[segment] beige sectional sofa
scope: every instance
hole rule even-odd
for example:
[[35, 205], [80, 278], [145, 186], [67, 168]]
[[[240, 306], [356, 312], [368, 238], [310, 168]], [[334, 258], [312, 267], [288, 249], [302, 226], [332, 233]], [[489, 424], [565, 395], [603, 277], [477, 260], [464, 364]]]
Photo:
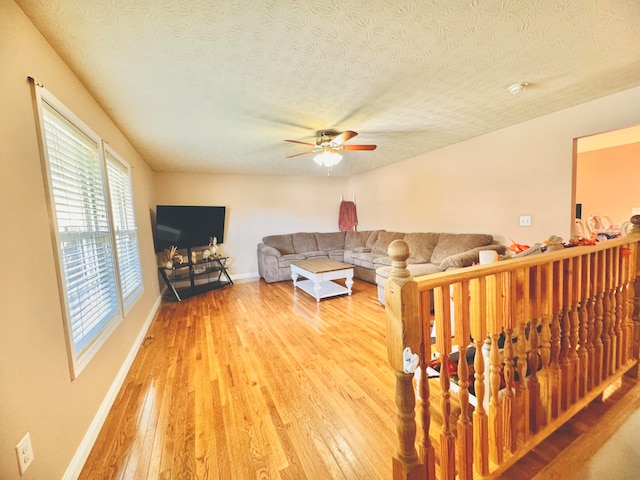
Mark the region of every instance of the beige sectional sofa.
[[417, 276], [469, 266], [478, 261], [479, 251], [491, 249], [503, 252], [505, 247], [493, 243], [493, 237], [487, 234], [413, 233], [390, 232], [384, 230], [314, 233], [306, 232], [265, 236], [257, 246], [258, 267], [260, 276], [268, 283], [291, 280], [290, 265], [292, 261], [313, 258], [327, 258], [353, 264], [355, 278], [379, 285], [379, 299], [383, 302], [383, 285], [390, 273], [391, 260], [387, 253], [388, 246], [394, 239], [403, 239], [410, 247], [410, 256], [407, 263], [412, 276]]

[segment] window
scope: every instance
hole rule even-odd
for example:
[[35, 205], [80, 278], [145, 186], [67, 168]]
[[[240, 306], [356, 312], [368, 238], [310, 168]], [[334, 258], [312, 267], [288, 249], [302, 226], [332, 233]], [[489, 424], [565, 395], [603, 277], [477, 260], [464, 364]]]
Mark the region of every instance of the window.
[[143, 290], [129, 166], [87, 126], [45, 89], [35, 85], [37, 100], [50, 212], [58, 259], [58, 274], [63, 305], [72, 378], [78, 375], [121, 321], [125, 311]]
[[126, 309], [141, 292], [142, 288], [142, 280], [135, 219], [129, 166], [107, 145], [105, 149], [113, 224], [113, 229], [115, 237], [116, 253], [121, 288], [122, 300]]

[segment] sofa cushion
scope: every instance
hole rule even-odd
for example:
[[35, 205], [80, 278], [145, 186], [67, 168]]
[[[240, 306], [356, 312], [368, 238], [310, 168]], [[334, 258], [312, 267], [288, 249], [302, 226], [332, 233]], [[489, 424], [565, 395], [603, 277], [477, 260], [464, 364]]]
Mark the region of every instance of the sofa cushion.
[[461, 253], [471, 249], [491, 244], [493, 239], [492, 235], [486, 234], [460, 234], [440, 233], [437, 245], [433, 251], [431, 258], [431, 263], [438, 265], [447, 257]]
[[366, 247], [358, 247], [348, 250], [344, 250], [347, 251], [355, 253], [370, 253], [371, 251], [371, 249]]
[[283, 255], [291, 254], [295, 253], [294, 247], [291, 234], [284, 234], [280, 235], [275, 235], [267, 236], [263, 238], [263, 242], [267, 245], [277, 249]]
[[321, 251], [310, 251], [299, 254], [301, 255], [308, 259], [321, 258], [329, 258], [328, 256], [328, 252], [320, 250]]
[[292, 234], [292, 240], [294, 248], [295, 253], [303, 253], [308, 252], [315, 251], [319, 250], [316, 240], [315, 234], [313, 233], [300, 232]]
[[372, 252], [378, 253], [383, 255], [387, 255], [388, 251], [388, 246], [392, 241], [397, 239], [401, 239], [404, 235], [403, 233], [395, 232], [379, 231], [375, 242], [371, 248]]
[[328, 251], [335, 250], [340, 250], [344, 249], [346, 232], [331, 232], [327, 233], [315, 233], [315, 236], [317, 243], [318, 250]]
[[376, 268], [384, 266], [390, 266], [392, 265], [392, 261], [391, 257], [387, 256], [377, 256], [374, 260], [374, 268]]
[[381, 256], [376, 253], [359, 253], [351, 251], [345, 251], [345, 262], [355, 265], [371, 269], [373, 269], [375, 260]]
[[278, 268], [290, 267], [292, 261], [301, 260], [305, 260], [306, 258], [304, 254], [298, 254], [294, 253], [292, 254], [282, 255], [278, 260]]
[[364, 247], [371, 248], [377, 237], [379, 230], [375, 230], [373, 231], [350, 231], [346, 232], [345, 241], [345, 250], [352, 250]]
[[430, 262], [432, 254], [438, 241], [439, 234], [435, 233], [408, 233], [404, 235], [403, 240], [410, 246], [410, 255], [406, 262], [409, 264]]

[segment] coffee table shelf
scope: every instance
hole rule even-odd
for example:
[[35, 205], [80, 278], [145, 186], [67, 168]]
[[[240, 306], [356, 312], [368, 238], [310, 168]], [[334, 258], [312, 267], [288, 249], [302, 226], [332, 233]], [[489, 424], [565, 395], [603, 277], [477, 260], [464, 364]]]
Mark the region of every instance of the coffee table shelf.
[[[353, 266], [345, 263], [332, 260], [320, 259], [305, 260], [297, 261], [291, 263], [291, 276], [293, 281], [294, 289], [299, 288], [313, 297], [314, 297], [318, 303], [321, 299], [346, 294], [351, 295], [353, 283]], [[338, 284], [332, 280], [345, 279], [345, 286]], [[305, 280], [297, 281], [301, 275]]]

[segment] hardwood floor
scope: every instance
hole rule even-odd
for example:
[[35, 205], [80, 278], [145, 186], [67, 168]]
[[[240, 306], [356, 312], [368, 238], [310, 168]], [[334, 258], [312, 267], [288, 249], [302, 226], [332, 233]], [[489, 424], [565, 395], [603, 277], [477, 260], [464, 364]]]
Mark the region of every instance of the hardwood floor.
[[[154, 338], [144, 341], [81, 474], [80, 479], [272, 479], [295, 480], [356, 479], [391, 479], [391, 458], [397, 446], [394, 399], [396, 381], [386, 358], [384, 308], [378, 303], [375, 286], [356, 280], [352, 296], [337, 297], [317, 302], [303, 291], [293, 292], [291, 282], [268, 284], [260, 280], [237, 284], [180, 302], [164, 302], [148, 333]], [[628, 379], [609, 402], [595, 402], [504, 474], [503, 479], [564, 478], [583, 460], [599, 448], [640, 404], [640, 387]]]
[[386, 358], [384, 308], [377, 302], [375, 286], [356, 281], [353, 295], [317, 301], [302, 291], [293, 294], [291, 282], [271, 284], [258, 281], [238, 284], [179, 302], [165, 302], [148, 333], [154, 337], [142, 346], [79, 478], [168, 479], [184, 478], [213, 479], [391, 479], [391, 457], [396, 447], [394, 395], [394, 377]]

